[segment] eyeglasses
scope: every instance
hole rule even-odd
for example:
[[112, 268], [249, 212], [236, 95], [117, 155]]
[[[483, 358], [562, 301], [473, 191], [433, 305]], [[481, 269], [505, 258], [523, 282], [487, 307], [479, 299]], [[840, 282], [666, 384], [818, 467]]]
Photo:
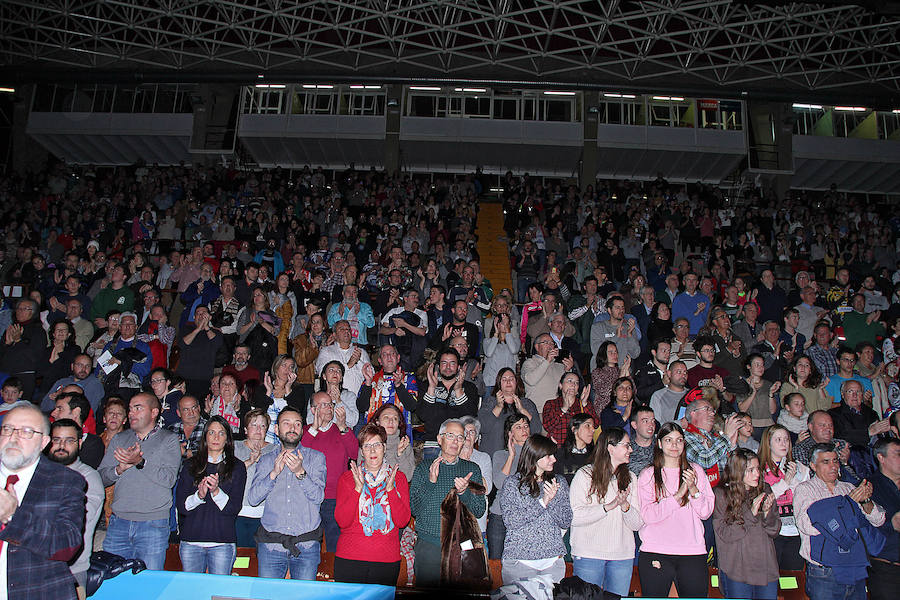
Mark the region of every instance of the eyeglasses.
[[154, 378], [150, 380], [151, 385], [152, 384], [155, 384], [164, 382], [167, 380], [164, 378]]
[[385, 445], [381, 442], [378, 442], [374, 443], [368, 443], [363, 445], [362, 447], [364, 451], [376, 450]]
[[465, 440], [465, 435], [461, 434], [443, 433], [442, 436], [446, 439], [452, 441], [456, 441], [461, 442]]
[[52, 437], [51, 442], [56, 445], [64, 445], [66, 446], [75, 444], [78, 440], [76, 438], [70, 437], [63, 438], [59, 437]]
[[44, 433], [29, 427], [14, 428], [14, 427], [7, 425], [3, 425], [0, 429], [0, 437], [10, 437], [15, 433], [21, 439], [27, 440], [32, 439], [36, 432], [42, 435]]

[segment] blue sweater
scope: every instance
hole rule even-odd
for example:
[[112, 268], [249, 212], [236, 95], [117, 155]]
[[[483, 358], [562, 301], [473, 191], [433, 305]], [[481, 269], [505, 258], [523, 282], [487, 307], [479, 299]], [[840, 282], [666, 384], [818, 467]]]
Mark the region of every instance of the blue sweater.
[[[178, 511], [180, 518], [180, 537], [181, 541], [202, 542], [236, 543], [235, 522], [242, 506], [246, 477], [246, 468], [242, 460], [235, 459], [235, 463], [231, 476], [227, 481], [220, 478], [220, 494], [225, 493], [228, 498], [224, 508], [220, 508], [211, 495], [207, 494], [200, 505], [188, 511], [185, 504], [188, 498], [197, 492], [198, 487], [189, 469], [190, 461], [182, 468], [176, 488], [176, 498]], [[207, 463], [206, 475], [216, 474], [219, 464]]]
[[566, 554], [561, 530], [570, 527], [573, 516], [569, 495], [569, 487], [564, 477], [555, 476], [560, 485], [558, 492], [545, 508], [540, 502], [542, 495], [535, 499], [519, 486], [522, 477], [517, 473], [506, 479], [497, 499], [500, 504], [506, 529], [506, 536], [502, 559], [529, 560], [545, 559]]

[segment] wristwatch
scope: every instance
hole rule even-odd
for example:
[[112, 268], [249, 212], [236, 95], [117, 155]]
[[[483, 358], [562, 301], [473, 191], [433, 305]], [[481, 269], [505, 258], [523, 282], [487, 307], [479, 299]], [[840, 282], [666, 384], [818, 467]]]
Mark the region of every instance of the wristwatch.
[[694, 494], [691, 494], [691, 498], [695, 499], [699, 499], [701, 496], [701, 494], [699, 490]]
[[303, 473], [299, 475], [295, 474], [296, 479], [299, 481], [301, 481], [306, 478], [307, 474], [307, 473], [305, 470]]
[[135, 468], [139, 470], [143, 469], [145, 465], [145, 460], [143, 457], [139, 462], [135, 464]]

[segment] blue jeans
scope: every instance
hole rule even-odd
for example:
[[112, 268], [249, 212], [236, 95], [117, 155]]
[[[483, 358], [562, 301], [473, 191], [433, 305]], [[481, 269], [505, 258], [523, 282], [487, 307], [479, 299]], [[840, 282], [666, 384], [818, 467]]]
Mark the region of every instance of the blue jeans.
[[164, 566], [170, 530], [168, 517], [149, 521], [131, 521], [119, 518], [114, 513], [110, 518], [105, 539], [103, 543], [103, 550], [125, 558], [137, 558], [143, 560], [149, 570], [163, 570]]
[[812, 600], [866, 600], [866, 580], [862, 579], [854, 584], [841, 584], [836, 581], [831, 568], [814, 565], [808, 563], [806, 569], [806, 594]]
[[[724, 573], [720, 569], [719, 574], [719, 586], [724, 598], [736, 598], [756, 600], [776, 600], [778, 591], [778, 580], [770, 581], [767, 585], [753, 585], [740, 582], [731, 579]], [[818, 598], [813, 598], [813, 600], [818, 600]]]
[[258, 560], [258, 576], [268, 578], [283, 579], [286, 573], [290, 570], [290, 578], [296, 580], [308, 580], [313, 582], [316, 578], [317, 568], [319, 564], [321, 545], [319, 541], [305, 542], [298, 544], [299, 556], [294, 557], [279, 544], [258, 544], [257, 554]]
[[211, 547], [205, 547], [183, 541], [179, 544], [179, 554], [184, 572], [205, 573], [220, 575], [231, 575], [236, 553], [236, 545], [232, 543], [224, 543]]
[[327, 552], [336, 552], [337, 545], [340, 534], [340, 528], [337, 524], [334, 516], [334, 512], [336, 507], [336, 499], [325, 499], [320, 506], [320, 516], [324, 539]]
[[600, 586], [603, 590], [622, 597], [628, 596], [633, 570], [633, 559], [617, 560], [609, 560], [586, 558], [573, 555], [573, 566], [574, 574], [585, 581]]

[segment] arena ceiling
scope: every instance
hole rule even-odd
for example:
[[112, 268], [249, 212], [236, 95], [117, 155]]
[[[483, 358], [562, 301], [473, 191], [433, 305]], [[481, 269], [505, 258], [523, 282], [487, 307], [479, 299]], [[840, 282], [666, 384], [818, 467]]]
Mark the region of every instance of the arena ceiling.
[[475, 81], [520, 85], [554, 85], [710, 94], [732, 97], [834, 101], [895, 108], [900, 102], [900, 14], [896, 0], [871, 0], [870, 4], [804, 3], [715, 0], [610, 1], [586, 0], [327, 0], [300, 2], [261, 0], [203, 2], [187, 0], [1, 0], [0, 15], [0, 79], [11, 81], [136, 81], [159, 82], [222, 81], [253, 83], [261, 74], [267, 81], [353, 80], [458, 82]]

